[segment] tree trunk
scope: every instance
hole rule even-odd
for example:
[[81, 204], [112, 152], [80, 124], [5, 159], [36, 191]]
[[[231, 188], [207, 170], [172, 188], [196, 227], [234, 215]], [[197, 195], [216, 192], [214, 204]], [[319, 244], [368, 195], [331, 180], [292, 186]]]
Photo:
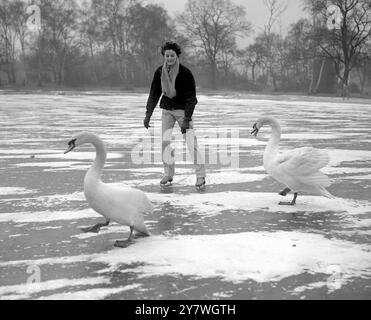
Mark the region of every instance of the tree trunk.
[[8, 60], [7, 67], [7, 76], [8, 84], [11, 84], [12, 83], [11, 72], [10, 63]]
[[255, 69], [256, 65], [254, 63], [252, 66], [252, 83], [255, 84]]
[[326, 59], [324, 58], [323, 57], [319, 73], [317, 80], [316, 87], [315, 85], [314, 93], [317, 94], [320, 86], [323, 74], [324, 67], [326, 62]]
[[62, 70], [59, 70], [58, 73], [58, 85], [61, 86], [63, 81]]
[[16, 84], [16, 79], [15, 66], [14, 59], [11, 64], [11, 70], [12, 84]]
[[215, 60], [211, 60], [210, 62], [211, 68], [211, 85], [212, 89], [217, 89], [217, 68]]
[[349, 79], [350, 69], [348, 64], [345, 64], [344, 73], [342, 84], [342, 95], [343, 99], [345, 98], [349, 98], [348, 83]]
[[312, 62], [311, 68], [310, 83], [308, 91], [309, 94], [313, 94], [314, 79], [315, 75], [315, 59], [313, 59]]
[[38, 71], [38, 87], [42, 87], [42, 67], [41, 56], [42, 52], [41, 43], [41, 34], [39, 30], [38, 37]]
[[120, 79], [124, 87], [125, 87], [127, 81], [126, 80], [127, 76], [126, 75], [126, 69], [125, 62], [124, 62], [122, 57], [119, 57], [119, 71]]
[[366, 64], [363, 64], [360, 69], [359, 71], [360, 75], [360, 88], [361, 94], [363, 97], [364, 93], [364, 89], [366, 84], [367, 72], [367, 68]]
[[53, 76], [53, 80], [54, 84], [57, 84], [57, 71], [55, 66], [54, 64], [52, 68]]
[[120, 64], [118, 60], [117, 47], [116, 39], [112, 35], [112, 42], [113, 58], [115, 73], [115, 77], [114, 81], [118, 80], [117, 79], [116, 76], [118, 75], [119, 79], [121, 77], [120, 72]]
[[23, 81], [22, 81], [24, 85], [27, 85], [28, 83], [28, 78], [26, 68], [25, 47], [24, 43], [24, 39], [21, 35], [20, 37], [21, 51], [22, 58], [23, 76], [24, 76]]
[[274, 88], [274, 92], [277, 92], [278, 91], [278, 87], [277, 83], [276, 76], [274, 73], [272, 66], [270, 69], [270, 75], [272, 79], [272, 83]]
[[89, 45], [91, 57], [93, 66], [92, 70], [93, 76], [93, 82], [97, 84], [99, 82], [98, 79], [97, 69], [96, 64], [95, 57], [94, 53], [93, 44], [91, 40], [89, 40]]

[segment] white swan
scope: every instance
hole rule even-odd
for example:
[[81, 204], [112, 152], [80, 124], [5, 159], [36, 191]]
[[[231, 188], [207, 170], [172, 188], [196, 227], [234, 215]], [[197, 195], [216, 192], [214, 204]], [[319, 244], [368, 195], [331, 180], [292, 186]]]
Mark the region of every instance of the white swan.
[[132, 238], [133, 230], [137, 231], [144, 236], [149, 236], [150, 233], [144, 223], [143, 213], [153, 213], [153, 206], [143, 191], [115, 184], [106, 184], [101, 181], [101, 175], [106, 159], [106, 150], [103, 141], [96, 135], [91, 133], [83, 132], [78, 135], [68, 142], [68, 148], [65, 152], [65, 154], [71, 151], [75, 148], [84, 144], [89, 143], [93, 144], [96, 149], [96, 157], [93, 164], [86, 174], [84, 180], [84, 191], [85, 197], [91, 208], [106, 218], [106, 222], [97, 224], [91, 227], [82, 229], [85, 232], [93, 232], [98, 233], [101, 227], [108, 226], [111, 220], [130, 227], [130, 234], [128, 240], [124, 241], [116, 241], [115, 246], [120, 247], [127, 247], [130, 243]]
[[264, 125], [270, 125], [272, 129], [272, 134], [264, 153], [263, 162], [266, 172], [275, 179], [288, 187], [283, 190], [279, 194], [285, 197], [290, 191], [294, 191], [294, 199], [290, 202], [280, 202], [279, 205], [295, 205], [298, 194], [301, 191], [316, 195], [321, 195], [330, 198], [335, 198], [325, 188], [331, 185], [330, 179], [319, 170], [329, 163], [330, 157], [326, 151], [310, 147], [299, 148], [279, 153], [279, 145], [281, 134], [281, 127], [276, 119], [269, 117], [262, 117], [254, 124], [252, 134], [256, 136]]

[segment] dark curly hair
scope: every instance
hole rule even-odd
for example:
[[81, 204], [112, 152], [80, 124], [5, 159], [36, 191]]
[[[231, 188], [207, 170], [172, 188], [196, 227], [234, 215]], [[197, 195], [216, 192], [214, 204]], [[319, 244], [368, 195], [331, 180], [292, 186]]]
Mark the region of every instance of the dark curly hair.
[[161, 48], [161, 54], [164, 56], [166, 50], [172, 50], [177, 54], [178, 58], [182, 52], [181, 48], [177, 43], [168, 41], [170, 42], [166, 42]]

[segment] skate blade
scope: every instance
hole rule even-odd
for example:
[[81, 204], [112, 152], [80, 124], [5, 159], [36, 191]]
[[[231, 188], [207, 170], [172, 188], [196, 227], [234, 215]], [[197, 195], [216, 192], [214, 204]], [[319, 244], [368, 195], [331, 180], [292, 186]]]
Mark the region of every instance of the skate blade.
[[206, 188], [206, 184], [201, 185], [203, 186], [196, 186], [197, 190], [201, 191], [205, 189]]
[[160, 184], [161, 189], [162, 188], [166, 188], [172, 186], [172, 182], [171, 182], [164, 184]]

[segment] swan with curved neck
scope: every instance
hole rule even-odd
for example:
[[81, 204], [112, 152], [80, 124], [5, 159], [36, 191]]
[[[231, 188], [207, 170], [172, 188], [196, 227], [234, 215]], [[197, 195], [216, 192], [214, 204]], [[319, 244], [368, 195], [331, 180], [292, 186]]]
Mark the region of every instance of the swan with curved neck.
[[77, 147], [89, 143], [95, 147], [96, 151], [96, 157], [94, 163], [87, 172], [84, 179], [84, 192], [86, 200], [92, 209], [106, 218], [106, 222], [97, 224], [91, 227], [81, 229], [85, 232], [91, 232], [98, 233], [101, 227], [109, 225], [110, 221], [114, 221], [120, 224], [125, 225], [130, 227], [130, 234], [128, 240], [124, 241], [116, 241], [115, 246], [122, 247], [126, 247], [131, 243], [134, 230], [144, 236], [149, 236], [150, 233], [144, 223], [143, 213], [153, 213], [153, 206], [147, 197], [142, 191], [128, 187], [115, 184], [107, 184], [101, 181], [102, 172], [106, 159], [107, 155], [104, 143], [97, 135], [88, 132], [84, 132], [79, 134], [68, 142], [68, 148], [65, 153], [70, 152]]
[[299, 148], [279, 153], [279, 144], [281, 136], [281, 128], [277, 120], [271, 117], [262, 117], [254, 124], [252, 134], [257, 136], [261, 128], [265, 125], [269, 125], [272, 129], [272, 133], [264, 152], [263, 161], [264, 168], [268, 174], [278, 181], [286, 185], [285, 189], [278, 194], [285, 196], [293, 190], [295, 196], [291, 202], [280, 202], [279, 205], [295, 205], [297, 197], [299, 192], [305, 192], [316, 195], [321, 195], [330, 198], [335, 198], [326, 189], [331, 183], [328, 177], [319, 170], [327, 165], [330, 159], [328, 153], [324, 150], [308, 147]]

